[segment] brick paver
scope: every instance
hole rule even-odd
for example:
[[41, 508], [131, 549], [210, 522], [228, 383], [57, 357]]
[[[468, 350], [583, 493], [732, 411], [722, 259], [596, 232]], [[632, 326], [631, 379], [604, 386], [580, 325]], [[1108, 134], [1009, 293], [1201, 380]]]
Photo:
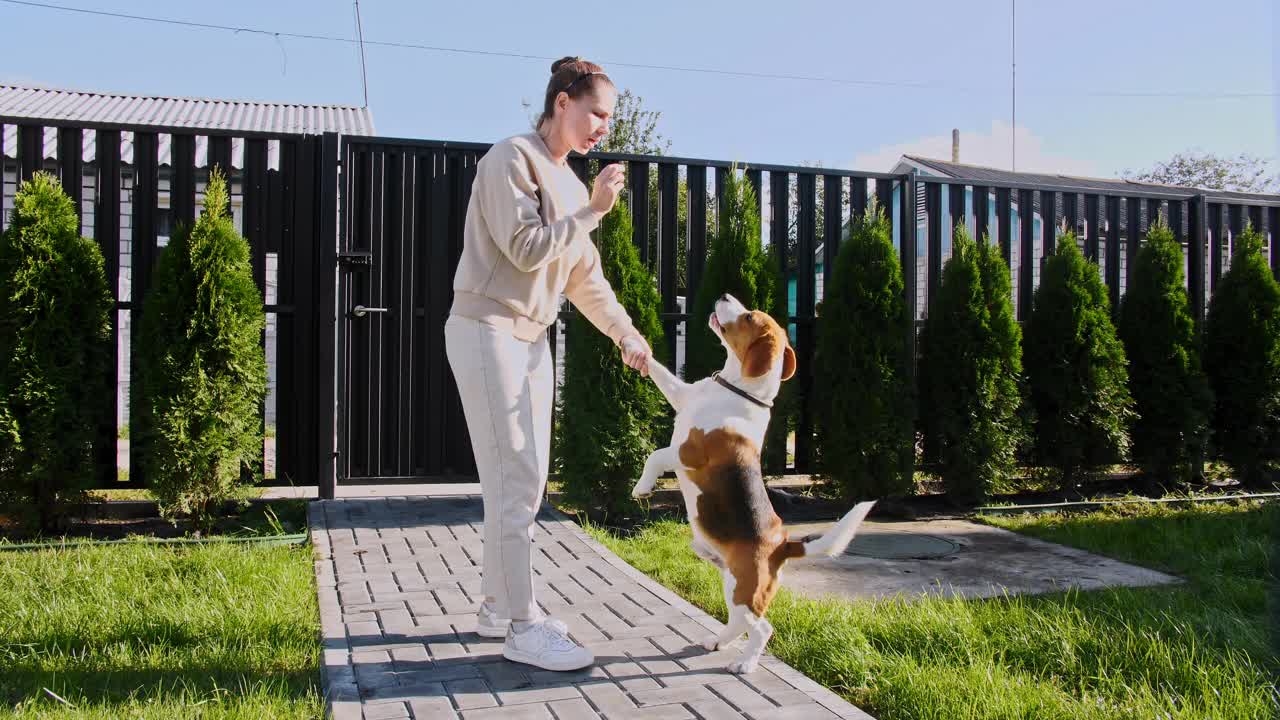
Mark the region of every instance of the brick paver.
[[500, 641], [481, 638], [474, 631], [476, 610], [481, 599], [482, 505], [478, 494], [443, 497], [389, 497], [314, 501], [309, 508], [323, 635], [323, 680], [331, 714], [337, 720], [409, 719], [418, 720], [579, 720], [589, 718], [701, 718], [705, 720], [728, 718], [854, 718], [869, 720], [870, 716], [768, 654], [755, 673], [737, 677], [723, 669], [741, 647], [709, 654], [697, 644], [722, 624], [625, 563], [552, 508], [544, 507], [535, 529], [535, 588], [543, 610], [567, 623], [572, 636], [595, 652], [596, 666], [577, 672], [558, 674], [504, 660]]

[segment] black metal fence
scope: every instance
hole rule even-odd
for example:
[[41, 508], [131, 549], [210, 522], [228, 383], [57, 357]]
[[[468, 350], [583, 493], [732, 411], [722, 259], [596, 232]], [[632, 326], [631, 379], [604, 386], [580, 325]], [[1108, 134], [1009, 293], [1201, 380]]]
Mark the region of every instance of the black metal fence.
[[925, 288], [923, 297], [934, 297], [940, 280], [942, 266], [949, 254], [949, 238], [954, 226], [963, 222], [979, 236], [989, 233], [1011, 268], [1017, 318], [1026, 319], [1044, 258], [1053, 253], [1056, 237], [1065, 229], [1073, 230], [1086, 257], [1098, 264], [1114, 309], [1133, 279], [1134, 259], [1149, 227], [1159, 218], [1167, 223], [1184, 249], [1184, 275], [1196, 320], [1202, 320], [1210, 296], [1228, 265], [1235, 241], [1248, 222], [1266, 239], [1272, 270], [1280, 278], [1280, 254], [1271, 251], [1270, 238], [1280, 224], [1280, 195], [1269, 199], [1237, 193], [1208, 193], [1134, 188], [1121, 190], [1007, 183], [969, 184], [955, 180], [918, 177], [924, 204], [922, 236], [928, 240], [920, 259], [919, 285]]
[[[477, 161], [490, 145], [350, 136], [343, 141], [344, 193], [339, 256], [351, 258], [340, 275], [339, 362], [339, 477], [341, 482], [443, 481], [475, 473], [464, 420], [443, 349], [443, 326], [452, 296], [452, 277], [461, 249], [464, 216]], [[604, 154], [570, 159], [573, 169], [587, 183], [603, 163], [622, 161], [628, 166], [628, 201], [638, 250], [657, 278], [668, 355], [682, 367], [686, 300], [696, 294], [706, 256], [708, 231], [715, 229], [730, 163], [669, 157]], [[767, 241], [787, 245], [782, 261], [796, 283], [797, 308], [793, 315], [802, 399], [795, 444], [794, 472], [811, 470], [811, 365], [814, 343], [814, 311], [819, 280], [814, 253], [822, 239], [834, 252], [840, 231], [851, 212], [861, 212], [873, 192], [887, 208], [903, 178], [886, 174], [828, 171], [822, 175], [824, 193], [843, 201], [825, 206], [827, 215], [819, 222], [817, 170], [766, 165], [747, 168], [744, 174], [764, 200]], [[553, 352], [564, 346], [565, 322], [574, 311], [566, 304], [556, 331], [549, 336]], [[795, 198], [795, 209], [790, 202], [769, 203], [771, 197]], [[376, 308], [376, 314], [349, 312], [356, 307]], [[902, 212], [915, 212], [909, 202]]]
[[[309, 137], [47, 122], [0, 118], [0, 124], [18, 124], [17, 163], [3, 195], [8, 204], [14, 182], [42, 166], [57, 171], [82, 213], [84, 233], [100, 241], [117, 295], [118, 331], [136, 318], [155, 256], [173, 222], [193, 219], [210, 164], [231, 168], [233, 211], [253, 250], [254, 271], [269, 312], [268, 357], [276, 375], [263, 420], [275, 428], [265, 457], [277, 483], [321, 484], [322, 495], [338, 482], [454, 479], [475, 472], [464, 422], [443, 349], [443, 330], [475, 166], [488, 144], [359, 137]], [[1280, 222], [1280, 197], [1193, 192], [1170, 188], [969, 181], [937, 176], [856, 172], [797, 166], [747, 165], [742, 172], [760, 198], [763, 241], [785, 249], [778, 255], [787, 275], [799, 394], [789, 472], [813, 471], [813, 367], [816, 311], [849, 219], [875, 198], [889, 216], [904, 269], [907, 307], [919, 322], [937, 291], [955, 225], [998, 243], [1011, 267], [1018, 318], [1026, 318], [1043, 261], [1062, 227], [1074, 228], [1086, 255], [1098, 263], [1115, 304], [1130, 283], [1139, 242], [1157, 216], [1165, 217], [1185, 249], [1187, 283], [1197, 321], [1228, 262], [1233, 242], [1248, 221], [1268, 238], [1271, 267], [1280, 275], [1280, 253], [1270, 251]], [[626, 162], [635, 241], [659, 288], [667, 354], [681, 367], [687, 312], [703, 275], [709, 233], [719, 226], [729, 162], [672, 157], [600, 154], [570, 160], [585, 183], [603, 162]], [[121, 463], [104, 451], [100, 459], [104, 486], [117, 486]], [[104, 409], [104, 438], [121, 424], [116, 397]], [[551, 345], [563, 347], [567, 304]], [[124, 485], [140, 486], [143, 480], [134, 468]], [[128, 367], [122, 364], [117, 379], [127, 384]]]
[[[337, 198], [337, 135], [307, 136], [51, 121], [0, 117], [0, 159], [16, 154], [16, 162], [4, 162], [3, 227], [7, 227], [16, 185], [40, 169], [56, 173], [80, 215], [82, 235], [97, 240], [103, 252], [108, 280], [116, 298], [112, 329], [114, 356], [113, 371], [118, 391], [103, 399], [99, 457], [100, 488], [145, 487], [137, 443], [129, 443], [132, 359], [138, 343], [136, 329], [158, 255], [176, 224], [193, 222], [202, 204], [210, 167], [221, 166], [228, 176], [234, 222], [250, 244], [254, 278], [262, 290], [268, 322], [263, 341], [268, 351], [271, 393], [261, 412], [267, 435], [263, 455], [268, 484], [309, 484], [332, 469], [333, 426], [333, 272]], [[5, 152], [5, 127], [16, 127], [17, 152]]]

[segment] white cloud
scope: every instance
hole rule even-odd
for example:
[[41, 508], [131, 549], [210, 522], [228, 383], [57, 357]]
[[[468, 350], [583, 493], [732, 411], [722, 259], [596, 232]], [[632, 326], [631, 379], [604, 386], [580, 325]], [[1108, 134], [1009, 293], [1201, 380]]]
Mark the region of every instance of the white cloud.
[[[1017, 171], [1083, 176], [1101, 176], [1093, 162], [1067, 156], [1049, 154], [1044, 151], [1042, 138], [1033, 134], [1029, 128], [1017, 126]], [[999, 121], [994, 121], [988, 133], [960, 129], [960, 162], [1010, 170], [1012, 155], [1010, 125]], [[881, 148], [873, 152], [856, 155], [853, 164], [854, 169], [879, 172], [890, 172], [902, 155], [906, 154], [950, 161], [952, 156], [952, 133], [941, 134]]]

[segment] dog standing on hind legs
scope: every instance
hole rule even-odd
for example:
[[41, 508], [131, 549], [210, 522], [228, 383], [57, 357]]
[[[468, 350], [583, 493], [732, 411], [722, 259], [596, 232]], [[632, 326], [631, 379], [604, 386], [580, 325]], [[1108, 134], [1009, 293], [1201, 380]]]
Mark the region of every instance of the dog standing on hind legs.
[[721, 569], [728, 620], [725, 630], [707, 637], [702, 644], [709, 652], [727, 646], [746, 633], [749, 639], [740, 657], [727, 667], [732, 673], [754, 672], [774, 629], [764, 616], [778, 588], [780, 568], [789, 559], [839, 554], [848, 546], [874, 502], [859, 503], [823, 536], [791, 540], [765, 494], [760, 455], [773, 401], [781, 385], [795, 374], [796, 359], [785, 331], [767, 313], [749, 310], [729, 294], [718, 299], [708, 324], [728, 351], [724, 370], [693, 384], [685, 383], [658, 362], [650, 360], [649, 374], [676, 412], [672, 444], [651, 454], [633, 491], [635, 497], [647, 496], [663, 472], [675, 471], [693, 532], [692, 550]]

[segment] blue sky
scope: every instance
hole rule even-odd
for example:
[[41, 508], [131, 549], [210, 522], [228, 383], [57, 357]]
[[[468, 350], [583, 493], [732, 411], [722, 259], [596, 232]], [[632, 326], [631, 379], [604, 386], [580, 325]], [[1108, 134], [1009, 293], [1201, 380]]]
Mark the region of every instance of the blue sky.
[[[1007, 167], [1010, 124], [1010, 2], [1006, 0], [772, 3], [653, 0], [645, 3], [411, 2], [404, 0], [362, 0], [365, 39], [549, 57], [576, 54], [601, 62], [617, 82], [663, 113], [660, 129], [672, 142], [672, 153], [691, 157], [883, 170], [902, 151], [949, 156], [951, 128], [961, 129], [961, 160]], [[1166, 2], [1074, 0], [1068, 3], [1022, 0], [1017, 8], [1018, 168], [1107, 176], [1153, 163], [1185, 149], [1277, 157], [1279, 98], [1092, 97], [1085, 92], [1277, 93], [1280, 82], [1280, 14], [1268, 0], [1223, 0], [1213, 5], [1189, 0]], [[0, 4], [0, 81], [138, 93], [360, 105], [362, 101], [358, 52], [354, 45], [177, 27]], [[550, 60], [367, 46], [369, 104], [381, 135], [491, 142], [529, 127], [522, 99], [540, 105]], [[218, 3], [145, 0], [49, 0], [71, 6], [270, 30], [354, 37], [353, 3], [345, 0], [224, 0]], [[619, 62], [930, 85], [924, 88], [758, 78], [628, 67]]]

